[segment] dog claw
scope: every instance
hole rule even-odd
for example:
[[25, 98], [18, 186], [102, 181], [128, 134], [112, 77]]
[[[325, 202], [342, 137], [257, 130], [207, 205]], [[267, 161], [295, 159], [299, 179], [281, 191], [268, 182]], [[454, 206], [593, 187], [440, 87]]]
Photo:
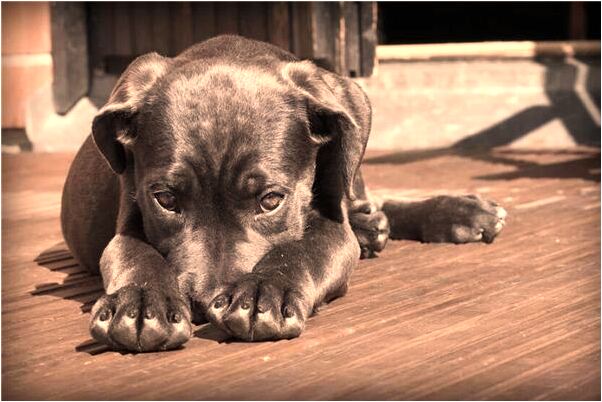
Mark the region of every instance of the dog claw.
[[[157, 291], [131, 286], [127, 286], [110, 295], [105, 295], [100, 298], [92, 309], [92, 319], [90, 327], [91, 335], [100, 342], [108, 345], [117, 350], [126, 350], [138, 352], [143, 352], [170, 349], [180, 346], [190, 338], [192, 330], [186, 305], [173, 295], [166, 295]], [[182, 310], [167, 313], [177, 308]], [[178, 300], [174, 305], [173, 300]], [[140, 315], [143, 319], [139, 320]]]
[[[357, 207], [357, 209], [350, 211], [349, 218], [350, 223], [359, 243], [361, 252], [360, 255], [361, 258], [371, 258], [376, 256], [376, 252], [383, 251], [389, 237], [389, 223], [387, 218], [382, 211], [377, 211], [375, 207], [369, 202], [365, 202]], [[366, 209], [370, 211], [368, 214], [364, 213]]]
[[[228, 295], [219, 295], [212, 303], [213, 308], [208, 310], [208, 317], [210, 321], [220, 328], [236, 338], [248, 341], [287, 339], [297, 336], [301, 333], [304, 325], [304, 318], [301, 313], [302, 309], [300, 293], [286, 290], [291, 284], [278, 283], [274, 280], [249, 274], [240, 281], [230, 288]], [[257, 295], [252, 298], [248, 295]], [[280, 278], [277, 274], [274, 278]]]

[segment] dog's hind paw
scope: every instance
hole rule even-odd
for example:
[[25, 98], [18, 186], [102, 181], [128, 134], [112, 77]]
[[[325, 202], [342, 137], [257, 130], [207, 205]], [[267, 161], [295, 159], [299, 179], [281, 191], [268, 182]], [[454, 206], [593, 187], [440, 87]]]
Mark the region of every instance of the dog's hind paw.
[[352, 228], [357, 238], [361, 251], [361, 258], [371, 258], [376, 256], [376, 253], [383, 250], [389, 237], [390, 230], [388, 220], [386, 216], [383, 212], [376, 209], [375, 205], [367, 201], [359, 201], [349, 210], [349, 220]]
[[428, 200], [422, 227], [422, 240], [428, 242], [448, 242], [459, 243], [480, 242], [491, 243], [502, 230], [505, 225], [507, 214], [506, 210], [493, 201], [486, 200], [476, 195], [467, 195], [465, 196], [441, 196]]
[[177, 297], [161, 290], [148, 289], [129, 285], [110, 295], [104, 295], [96, 303], [91, 311], [92, 318], [90, 326], [91, 335], [98, 341], [108, 345], [116, 350], [123, 350], [135, 352], [144, 352], [174, 349], [186, 342], [191, 337], [190, 311], [186, 304]]
[[268, 278], [255, 274], [248, 274], [226, 291], [214, 298], [207, 310], [209, 320], [224, 331], [241, 340], [252, 341], [287, 339], [299, 336], [304, 328], [307, 315], [307, 308], [300, 293], [274, 278]]

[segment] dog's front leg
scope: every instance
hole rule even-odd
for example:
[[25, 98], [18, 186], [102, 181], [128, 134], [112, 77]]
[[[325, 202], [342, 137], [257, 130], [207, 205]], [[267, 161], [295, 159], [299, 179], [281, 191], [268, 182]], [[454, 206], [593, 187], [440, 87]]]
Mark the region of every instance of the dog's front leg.
[[101, 257], [100, 266], [106, 294], [97, 301], [91, 312], [91, 334], [97, 340], [119, 350], [140, 351], [155, 351], [175, 348], [187, 341], [191, 335], [190, 308], [180, 294], [175, 273], [159, 253], [151, 246], [134, 235], [117, 234], [106, 247]]
[[319, 305], [342, 295], [346, 292], [349, 277], [359, 258], [360, 251], [359, 246], [348, 223], [339, 223], [322, 218], [315, 218], [301, 240], [296, 241], [277, 246], [264, 256], [251, 272], [225, 288], [208, 306], [208, 318], [216, 325], [237, 338], [245, 340], [265, 340], [286, 339], [298, 336], [304, 328], [307, 319]]

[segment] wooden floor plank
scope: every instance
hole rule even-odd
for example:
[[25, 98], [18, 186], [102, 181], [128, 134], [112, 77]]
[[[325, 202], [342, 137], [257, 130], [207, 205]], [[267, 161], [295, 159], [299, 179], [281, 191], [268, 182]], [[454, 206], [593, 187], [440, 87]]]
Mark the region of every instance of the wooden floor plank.
[[59, 219], [61, 190], [73, 154], [3, 155], [2, 168], [2, 396], [6, 399], [474, 399], [600, 399], [600, 150], [582, 148], [570, 151], [522, 151], [503, 149], [481, 154], [462, 154], [445, 151], [390, 154], [379, 152], [368, 155], [362, 169], [371, 191], [378, 195], [413, 196], [478, 192], [502, 203], [510, 213], [505, 231], [493, 244], [452, 245], [391, 241], [379, 258], [361, 261], [353, 276], [348, 295], [331, 303], [310, 319], [305, 333], [296, 340], [258, 343], [230, 342], [222, 332], [208, 325], [198, 327], [194, 336], [182, 350], [155, 354], [119, 354], [89, 340], [87, 309], [102, 290], [100, 281], [81, 271], [62, 244]]

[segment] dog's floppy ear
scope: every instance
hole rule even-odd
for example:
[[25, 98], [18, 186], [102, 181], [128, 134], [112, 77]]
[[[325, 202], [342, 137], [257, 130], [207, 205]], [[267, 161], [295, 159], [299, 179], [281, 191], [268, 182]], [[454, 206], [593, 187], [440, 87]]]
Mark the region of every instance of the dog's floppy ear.
[[343, 186], [342, 190], [352, 201], [356, 198], [353, 190], [355, 177], [364, 154], [369, 132], [369, 127], [362, 126], [354, 117], [343, 104], [354, 100], [343, 101], [340, 96], [360, 96], [362, 102], [366, 102], [366, 98], [360, 89], [356, 87], [351, 88], [354, 84], [345, 79], [319, 69], [311, 62], [304, 61], [288, 63], [283, 69], [283, 75], [288, 82], [292, 84], [306, 101], [307, 115], [309, 121], [311, 137], [315, 142], [323, 144], [318, 155], [318, 165], [316, 174], [326, 173], [331, 176], [336, 172], [335, 176], [339, 177], [338, 183], [329, 178], [327, 186], [332, 187], [338, 187]]
[[92, 136], [97, 147], [113, 171], [118, 174], [122, 174], [126, 166], [126, 158], [124, 145], [133, 140], [137, 134], [133, 123], [134, 117], [142, 105], [148, 92], [153, 86], [159, 77], [165, 74], [169, 65], [169, 59], [161, 56], [156, 53], [149, 53], [135, 59], [121, 76], [114, 88], [107, 103], [98, 113], [92, 122]]

